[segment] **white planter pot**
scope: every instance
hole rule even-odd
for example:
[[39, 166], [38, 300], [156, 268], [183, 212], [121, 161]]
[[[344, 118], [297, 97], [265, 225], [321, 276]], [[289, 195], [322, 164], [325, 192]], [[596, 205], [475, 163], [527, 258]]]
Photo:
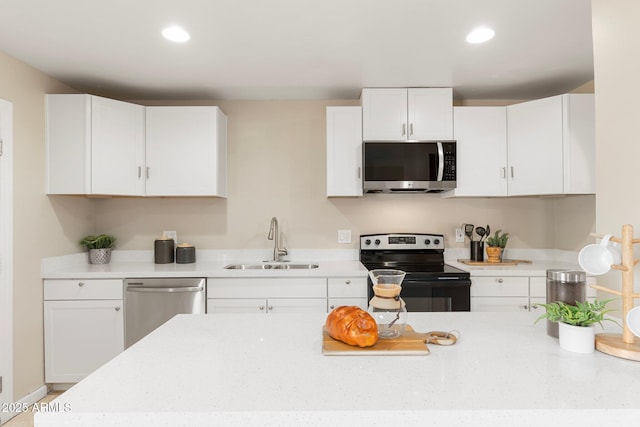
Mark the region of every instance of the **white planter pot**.
[[559, 323], [559, 343], [560, 347], [566, 350], [578, 353], [582, 353], [586, 354], [594, 352], [595, 344], [595, 326], [575, 326], [560, 322]]

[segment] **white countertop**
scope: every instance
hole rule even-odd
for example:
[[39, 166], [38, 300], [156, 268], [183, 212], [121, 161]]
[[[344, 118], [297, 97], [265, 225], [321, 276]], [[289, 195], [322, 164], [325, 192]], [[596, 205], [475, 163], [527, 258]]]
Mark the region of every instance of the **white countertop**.
[[[190, 264], [154, 264], [152, 251], [114, 251], [111, 263], [104, 265], [93, 265], [88, 263], [86, 253], [82, 253], [44, 259], [42, 263], [42, 278], [47, 279], [135, 278], [146, 277], [319, 277], [366, 276], [367, 271], [358, 260], [359, 254], [357, 250], [339, 250], [291, 250], [290, 263], [315, 263], [319, 265], [318, 269], [300, 270], [240, 270], [224, 269], [224, 265], [242, 263], [259, 263], [270, 257], [267, 252], [260, 250], [198, 250], [197, 255], [197, 262]], [[575, 252], [552, 250], [528, 250], [510, 249], [507, 253], [508, 258], [533, 260], [530, 264], [484, 266], [471, 266], [458, 262], [457, 259], [468, 258], [468, 249], [453, 249], [445, 251], [445, 263], [469, 272], [473, 276], [546, 276], [546, 269], [580, 270]]]
[[431, 354], [427, 356], [324, 356], [321, 352], [321, 330], [326, 314], [284, 315], [178, 315], [63, 394], [56, 401], [61, 412], [35, 413], [35, 427], [128, 425], [147, 426], [184, 425], [328, 425], [373, 426], [380, 425], [425, 426], [527, 426], [571, 422], [586, 425], [637, 425], [640, 413], [640, 363], [617, 358], [598, 352], [586, 355], [568, 352], [559, 348], [557, 340], [546, 335], [545, 321], [534, 324], [536, 313], [409, 313], [409, 323], [418, 331], [457, 330], [462, 334], [457, 344], [449, 347], [430, 346]]

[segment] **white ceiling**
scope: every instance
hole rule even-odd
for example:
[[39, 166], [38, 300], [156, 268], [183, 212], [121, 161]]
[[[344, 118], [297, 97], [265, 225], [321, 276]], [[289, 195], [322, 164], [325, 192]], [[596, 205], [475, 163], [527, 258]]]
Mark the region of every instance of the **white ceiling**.
[[[82, 91], [134, 99], [358, 99], [361, 87], [453, 87], [456, 98], [475, 99], [527, 99], [563, 93], [593, 79], [591, 2], [587, 0], [149, 0], [0, 0], [0, 50]], [[161, 38], [161, 28], [171, 23], [181, 25], [191, 33], [191, 42], [175, 45]], [[470, 45], [464, 41], [467, 31], [480, 24], [495, 28], [496, 37], [484, 45]]]

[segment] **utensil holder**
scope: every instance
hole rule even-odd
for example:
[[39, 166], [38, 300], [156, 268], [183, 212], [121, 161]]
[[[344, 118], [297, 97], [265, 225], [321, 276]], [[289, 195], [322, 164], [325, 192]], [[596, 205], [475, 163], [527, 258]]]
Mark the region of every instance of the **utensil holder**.
[[478, 241], [471, 241], [470, 244], [470, 260], [472, 261], [476, 261], [483, 262], [484, 260], [484, 242]]

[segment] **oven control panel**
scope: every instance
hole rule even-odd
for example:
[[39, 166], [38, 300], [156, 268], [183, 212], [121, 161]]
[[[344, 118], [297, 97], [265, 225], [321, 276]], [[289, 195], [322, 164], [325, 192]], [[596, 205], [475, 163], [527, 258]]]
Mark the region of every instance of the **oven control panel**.
[[399, 233], [397, 234], [373, 234], [360, 236], [360, 248], [364, 250], [404, 250], [411, 249], [415, 250], [424, 249], [444, 249], [444, 236], [440, 234], [413, 234]]

